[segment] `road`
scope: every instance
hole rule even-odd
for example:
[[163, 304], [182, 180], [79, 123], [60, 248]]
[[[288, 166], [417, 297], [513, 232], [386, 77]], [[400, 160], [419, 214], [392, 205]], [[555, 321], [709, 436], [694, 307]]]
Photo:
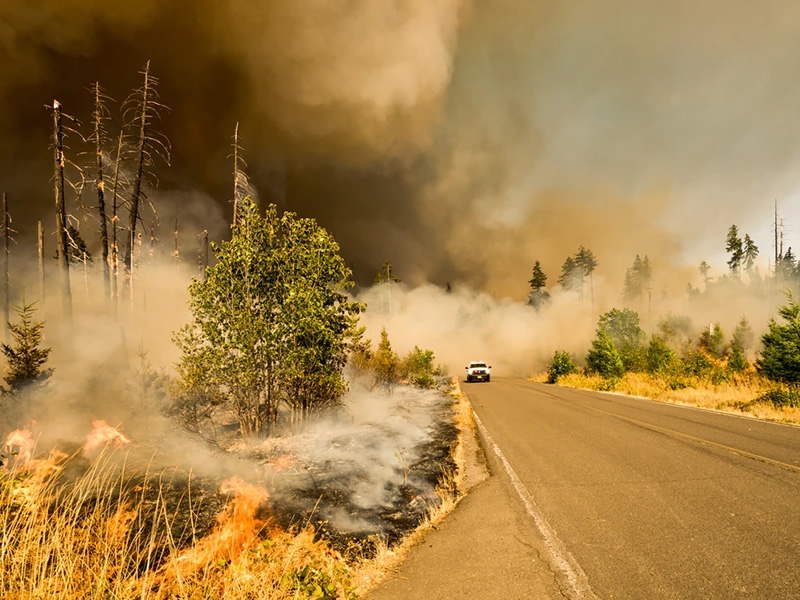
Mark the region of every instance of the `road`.
[[800, 428], [622, 396], [562, 388], [515, 379], [493, 378], [491, 383], [461, 384], [474, 408], [490, 451], [497, 453], [548, 549], [549, 561], [568, 597], [653, 599], [800, 598]]

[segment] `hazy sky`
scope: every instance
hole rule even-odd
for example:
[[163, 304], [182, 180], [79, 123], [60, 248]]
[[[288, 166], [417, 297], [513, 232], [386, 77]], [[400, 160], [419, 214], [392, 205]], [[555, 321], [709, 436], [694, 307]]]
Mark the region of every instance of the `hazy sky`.
[[800, 213], [797, 187], [800, 131], [800, 4], [791, 0], [689, 2], [685, 0], [594, 1], [454, 0], [218, 0], [175, 1], [3, 0], [0, 8], [0, 186], [21, 204], [16, 221], [20, 230], [51, 217], [49, 115], [43, 106], [58, 98], [68, 112], [85, 121], [90, 109], [86, 86], [98, 79], [118, 101], [139, 84], [137, 72], [148, 58], [161, 81], [161, 99], [171, 110], [162, 121], [175, 151], [170, 169], [159, 167], [160, 193], [152, 195], [164, 217], [179, 214], [194, 227], [224, 234], [231, 185], [230, 138], [239, 121], [251, 177], [262, 199], [313, 217], [334, 232], [359, 280], [368, 281], [386, 258], [409, 283], [463, 281], [496, 294], [524, 297], [533, 261], [539, 259], [554, 283], [563, 260], [583, 243], [599, 258], [598, 274], [620, 283], [635, 254], [649, 254], [659, 275], [680, 293], [703, 258], [723, 272], [725, 232], [734, 223], [754, 237], [765, 261], [772, 254], [771, 221], [775, 198], [786, 224], [786, 246], [800, 243]]

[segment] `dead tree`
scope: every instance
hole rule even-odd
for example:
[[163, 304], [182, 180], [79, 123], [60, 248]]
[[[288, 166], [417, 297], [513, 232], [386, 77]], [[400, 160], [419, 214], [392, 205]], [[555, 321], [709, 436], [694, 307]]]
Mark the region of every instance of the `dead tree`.
[[113, 178], [112, 201], [111, 231], [112, 235], [110, 248], [111, 258], [111, 295], [115, 302], [115, 307], [118, 294], [118, 256], [119, 252], [118, 241], [118, 200], [119, 196], [118, 192], [120, 180], [120, 165], [123, 154], [124, 131], [120, 131], [118, 142]]
[[208, 265], [208, 261], [209, 255], [208, 251], [209, 247], [209, 243], [208, 230], [203, 230], [200, 235], [200, 244], [198, 254], [199, 277], [204, 281], [206, 277], [206, 272]]
[[95, 143], [95, 159], [96, 172], [95, 181], [98, 203], [97, 207], [99, 215], [100, 227], [100, 239], [103, 265], [104, 285], [105, 295], [107, 299], [111, 297], [111, 290], [109, 256], [108, 222], [106, 213], [104, 180], [103, 146], [107, 138], [104, 123], [109, 117], [109, 113], [105, 103], [111, 99], [104, 94], [100, 85], [97, 81], [92, 88], [94, 98], [93, 125], [93, 134], [89, 139]]
[[45, 311], [45, 276], [44, 231], [41, 221], [38, 221], [38, 255], [39, 275], [40, 309], [42, 317], [44, 319]]
[[177, 215], [175, 219], [174, 230], [174, 250], [173, 254], [175, 263], [177, 268], [179, 265], [180, 256], [179, 247], [179, 238], [178, 219]]
[[4, 341], [8, 341], [8, 325], [10, 320], [9, 275], [9, 222], [8, 201], [7, 194], [3, 192], [2, 199], [2, 220], [0, 224], [2, 228], [3, 249], [2, 268], [2, 284], [0, 288], [2, 292], [3, 322]]
[[[134, 245], [138, 239], [136, 229], [140, 216], [141, 203], [144, 198], [143, 187], [148, 168], [152, 166], [156, 155], [160, 156], [169, 164], [169, 145], [167, 139], [155, 131], [153, 127], [155, 121], [159, 119], [159, 112], [166, 109], [158, 100], [157, 86], [158, 80], [150, 74], [150, 63], [148, 60], [142, 72], [144, 84], [126, 100], [124, 114], [133, 118], [128, 121], [135, 132], [136, 144], [134, 150], [135, 169], [130, 198], [129, 240], [125, 257], [125, 267], [128, 284], [132, 283], [134, 260]], [[132, 284], [130, 288], [132, 294]]]
[[64, 187], [65, 178], [64, 176], [65, 162], [63, 141], [64, 135], [61, 105], [55, 99], [53, 103], [54, 169], [57, 248], [62, 291], [62, 299], [65, 319], [69, 322], [72, 317], [72, 300], [69, 275], [69, 259], [67, 249], [67, 227]]
[[233, 173], [234, 179], [233, 202], [233, 212], [232, 223], [236, 225], [238, 217], [238, 208], [240, 200], [244, 197], [252, 195], [252, 189], [248, 178], [245, 171], [247, 165], [242, 155], [242, 149], [240, 144], [239, 131], [239, 124], [237, 121], [234, 134], [233, 151], [233, 157], [234, 169]]

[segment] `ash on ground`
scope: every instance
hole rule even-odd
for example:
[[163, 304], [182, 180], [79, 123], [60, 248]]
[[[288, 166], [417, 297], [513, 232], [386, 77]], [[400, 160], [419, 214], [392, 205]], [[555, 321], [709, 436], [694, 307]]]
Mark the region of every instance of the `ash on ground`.
[[261, 463], [273, 515], [283, 527], [300, 527], [310, 524], [339, 551], [369, 553], [377, 536], [393, 546], [419, 525], [429, 510], [442, 501], [436, 490], [448, 473], [456, 471], [451, 451], [457, 441], [458, 431], [454, 421], [453, 400], [442, 391], [396, 386], [390, 393], [377, 391], [355, 391], [348, 394], [342, 409], [335, 414], [306, 424], [299, 433], [272, 438], [237, 451]]

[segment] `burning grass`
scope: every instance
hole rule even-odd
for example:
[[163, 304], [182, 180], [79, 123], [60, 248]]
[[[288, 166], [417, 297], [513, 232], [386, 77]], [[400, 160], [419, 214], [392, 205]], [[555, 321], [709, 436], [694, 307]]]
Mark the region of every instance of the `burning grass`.
[[[351, 593], [349, 565], [326, 544], [316, 539], [311, 528], [291, 532], [281, 529], [261, 508], [268, 495], [264, 489], [234, 478], [227, 480], [209, 501], [206, 490], [192, 488], [190, 482], [164, 473], [144, 474], [130, 473], [118, 464], [119, 455], [107, 449], [90, 462], [85, 471], [82, 454], [69, 455], [56, 451], [37, 461], [17, 461], [0, 479], [0, 525], [4, 533], [0, 547], [0, 595], [7, 599], [142, 598], [347, 598]], [[69, 473], [76, 469], [84, 472], [74, 480]]]
[[[440, 394], [438, 403], [430, 396], [414, 396], [417, 405], [397, 404], [407, 424], [427, 405], [425, 436], [411, 426], [404, 446], [395, 447], [395, 460], [375, 506], [353, 491], [363, 489], [345, 477], [337, 487], [335, 478], [325, 479], [325, 472], [366, 476], [342, 468], [343, 457], [334, 453], [317, 462], [299, 452], [269, 456], [278, 474], [254, 482], [235, 477], [220, 480], [175, 468], [140, 467], [143, 450], [120, 431], [98, 420], [84, 442], [37, 455], [33, 430], [13, 431], [4, 448], [6, 463], [0, 473], [0, 526], [4, 532], [0, 546], [0, 596], [11, 600], [97, 598], [137, 599], [280, 598], [352, 599], [381, 580], [388, 566], [402, 554], [403, 540], [420, 527], [430, 527], [454, 506], [458, 493], [457, 472], [452, 456], [457, 455], [457, 430], [452, 421], [453, 398]], [[286, 500], [294, 493], [308, 488], [295, 483], [313, 481], [314, 492], [294, 506]], [[367, 427], [368, 435], [361, 441], [368, 450], [388, 430]], [[336, 443], [359, 443], [354, 433], [340, 430]], [[339, 516], [338, 524], [355, 521], [360, 527], [338, 530], [330, 516]], [[297, 436], [294, 442], [311, 449], [309, 437]], [[290, 472], [274, 490], [269, 486]], [[332, 439], [316, 439], [327, 447]]]
[[[715, 383], [706, 378], [684, 376], [679, 379], [639, 373], [627, 373], [620, 379], [609, 380], [599, 376], [576, 373], [559, 377], [557, 385], [601, 391], [608, 391], [642, 397], [665, 402], [735, 413], [773, 421], [800, 424], [800, 407], [789, 404], [779, 405], [768, 399], [774, 395], [785, 395], [792, 392], [787, 387], [765, 379], [753, 371], [734, 375], [726, 381]], [[546, 381], [546, 374], [533, 378], [540, 381]]]

